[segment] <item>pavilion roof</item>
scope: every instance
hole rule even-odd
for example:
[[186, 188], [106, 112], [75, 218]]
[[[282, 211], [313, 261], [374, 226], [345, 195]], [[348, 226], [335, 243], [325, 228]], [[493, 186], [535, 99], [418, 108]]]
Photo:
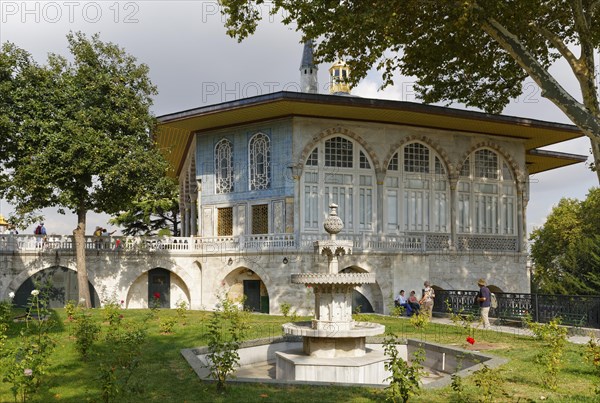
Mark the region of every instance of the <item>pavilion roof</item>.
[[334, 119], [425, 127], [441, 130], [482, 134], [504, 138], [520, 139], [524, 142], [529, 173], [533, 174], [585, 161], [587, 156], [539, 150], [539, 148], [584, 136], [580, 129], [572, 125], [511, 116], [490, 114], [481, 112], [443, 107], [410, 102], [281, 91], [192, 109], [164, 115], [158, 118], [159, 124], [155, 137], [159, 148], [164, 151], [176, 174], [180, 172], [194, 133], [199, 133], [212, 130], [257, 122], [296, 116]]

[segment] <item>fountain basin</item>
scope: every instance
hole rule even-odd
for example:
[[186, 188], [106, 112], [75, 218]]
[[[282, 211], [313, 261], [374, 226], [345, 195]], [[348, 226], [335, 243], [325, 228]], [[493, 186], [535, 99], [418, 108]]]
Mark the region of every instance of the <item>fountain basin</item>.
[[348, 325], [348, 329], [338, 327], [338, 322], [330, 322], [329, 326], [325, 326], [321, 328], [313, 328], [313, 322], [299, 322], [283, 324], [284, 333], [289, 335], [296, 336], [314, 337], [337, 338], [359, 337], [374, 336], [384, 333], [385, 329], [385, 326], [377, 323], [365, 322], [357, 322], [353, 321]]
[[364, 322], [353, 322], [351, 328], [347, 329], [339, 329], [336, 323], [331, 323], [331, 329], [314, 329], [312, 322], [297, 322], [283, 324], [284, 335], [299, 336], [303, 337], [303, 351], [306, 356], [324, 358], [351, 357], [362, 357], [368, 354], [365, 347], [365, 338], [368, 336], [375, 336], [385, 332], [385, 326], [376, 323]]
[[[304, 350], [300, 349], [276, 353], [276, 379], [287, 381], [313, 381], [343, 383], [372, 384], [382, 384], [390, 374], [385, 370], [384, 363], [387, 358], [382, 351], [367, 349], [363, 348], [363, 356], [338, 356], [334, 357], [320, 356], [307, 356]], [[340, 352], [340, 347], [335, 347], [334, 351]]]
[[339, 285], [358, 286], [364, 284], [372, 284], [376, 283], [376, 278], [374, 273], [300, 273], [291, 275], [291, 282], [294, 284], [303, 284], [312, 286], [327, 285], [333, 285], [331, 286]]
[[[400, 357], [405, 360], [410, 360], [410, 356], [418, 349], [424, 348], [426, 359], [423, 365], [427, 373], [421, 382], [425, 388], [449, 386], [451, 382], [451, 374], [457, 373], [461, 377], [469, 376], [472, 372], [481, 368], [485, 365], [490, 368], [494, 368], [505, 363], [507, 359], [492, 356], [480, 352], [463, 350], [459, 348], [421, 341], [408, 339], [405, 343], [397, 345]], [[271, 339], [261, 339], [244, 342], [239, 352], [240, 356], [239, 368], [236, 373], [236, 378], [227, 382], [242, 382], [284, 384], [309, 384], [327, 385], [332, 383], [319, 379], [312, 381], [300, 381], [277, 379], [275, 363], [277, 353], [293, 354], [301, 349], [302, 341], [296, 337], [279, 337]], [[209, 363], [206, 357], [209, 352], [206, 346], [181, 350], [182, 355], [202, 380], [210, 379]], [[342, 380], [338, 385], [357, 386], [383, 387], [389, 384], [386, 375], [372, 383], [362, 382], [351, 383]], [[383, 353], [382, 338], [367, 338], [367, 350], [377, 350]]]

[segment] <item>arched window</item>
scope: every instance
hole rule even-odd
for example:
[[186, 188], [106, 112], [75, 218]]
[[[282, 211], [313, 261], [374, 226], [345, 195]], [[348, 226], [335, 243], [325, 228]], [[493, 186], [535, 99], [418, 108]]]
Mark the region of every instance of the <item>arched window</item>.
[[449, 189], [446, 171], [439, 157], [426, 144], [414, 142], [405, 145], [389, 160], [385, 184], [386, 213], [384, 219], [386, 223], [385, 230], [390, 233], [401, 232], [438, 232], [445, 233], [449, 232]]
[[345, 227], [344, 232], [354, 233], [375, 230], [374, 226], [376, 203], [374, 170], [366, 152], [360, 145], [353, 140], [340, 136], [336, 136], [321, 141], [312, 151], [305, 162], [305, 169], [302, 177], [303, 229], [310, 231], [319, 231], [322, 227], [322, 223], [329, 211], [328, 207], [330, 203], [338, 204], [338, 214], [344, 222]]
[[216, 144], [214, 153], [215, 159], [215, 186], [217, 194], [228, 193], [233, 192], [234, 188], [233, 173], [233, 147], [231, 142], [226, 139], [222, 139]]
[[251, 138], [249, 142], [249, 174], [250, 190], [259, 190], [268, 189], [270, 186], [270, 155], [271, 149], [269, 136], [263, 133], [258, 133]]
[[479, 149], [466, 159], [461, 169], [458, 187], [458, 233], [512, 235], [516, 234], [516, 185], [512, 172], [502, 157], [494, 151], [489, 149]]

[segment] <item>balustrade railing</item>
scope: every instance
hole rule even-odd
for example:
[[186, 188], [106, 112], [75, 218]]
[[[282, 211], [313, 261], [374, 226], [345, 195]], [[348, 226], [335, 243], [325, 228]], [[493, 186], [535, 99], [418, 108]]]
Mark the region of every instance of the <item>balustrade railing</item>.
[[[529, 316], [533, 321], [546, 323], [555, 318], [560, 318], [563, 324], [581, 327], [600, 328], [600, 296], [561, 295], [514, 293], [495, 293], [499, 307], [490, 309], [490, 316], [503, 320], [519, 320]], [[477, 312], [477, 305], [474, 300], [478, 292], [471, 290], [436, 290], [436, 296], [434, 306], [434, 313], [448, 313], [448, 306], [453, 313], [466, 312]]]
[[[191, 237], [89, 236], [85, 236], [85, 248], [91, 250], [115, 251], [124, 250], [169, 251], [195, 251], [208, 254], [227, 252], [269, 251], [294, 249], [311, 250], [315, 241], [326, 239], [322, 233], [302, 233], [298, 236], [293, 233], [279, 234], [203, 237]], [[370, 250], [421, 253], [433, 251], [445, 251], [449, 249], [450, 239], [449, 234], [423, 233], [408, 233], [396, 235], [381, 235], [364, 233], [356, 234], [348, 234], [340, 233], [336, 239], [351, 241], [355, 250]], [[18, 235], [0, 234], [0, 251], [69, 250], [74, 248], [73, 237], [69, 235], [49, 235], [45, 237], [33, 235]], [[514, 237], [495, 237], [486, 236], [484, 240], [477, 236], [461, 237], [461, 245], [470, 245], [474, 247], [460, 248], [460, 250], [468, 250], [515, 251], [517, 243]]]
[[459, 235], [457, 242], [457, 250], [462, 251], [514, 251], [518, 251], [518, 238], [514, 236], [486, 235]]

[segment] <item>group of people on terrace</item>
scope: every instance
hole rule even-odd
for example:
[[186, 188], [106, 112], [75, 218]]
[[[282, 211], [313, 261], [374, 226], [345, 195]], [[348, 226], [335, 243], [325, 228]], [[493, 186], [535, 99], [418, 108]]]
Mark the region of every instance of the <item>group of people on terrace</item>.
[[[416, 293], [413, 289], [408, 298], [405, 295], [405, 290], [400, 290], [399, 294], [395, 297], [394, 302], [395, 307], [399, 307], [403, 308], [407, 316], [417, 315], [423, 313], [431, 319], [434, 302], [435, 292], [431, 286], [429, 281], [425, 281], [421, 300], [417, 300]], [[490, 324], [488, 315], [492, 304], [492, 294], [487, 286], [484, 279], [479, 279], [477, 283], [480, 289], [476, 297], [474, 302], [479, 306], [481, 321], [485, 330], [490, 328]]]

